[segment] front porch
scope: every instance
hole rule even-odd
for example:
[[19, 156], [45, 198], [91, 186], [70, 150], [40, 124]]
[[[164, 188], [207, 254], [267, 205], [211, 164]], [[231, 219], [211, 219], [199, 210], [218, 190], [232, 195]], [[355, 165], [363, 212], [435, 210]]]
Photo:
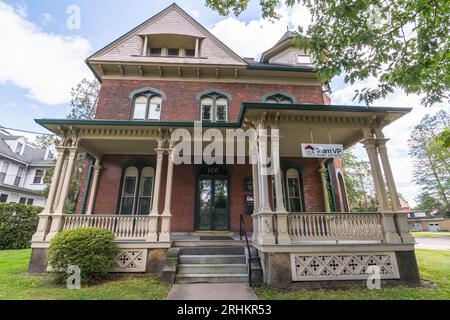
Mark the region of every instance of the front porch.
[[[272, 285], [302, 281], [354, 280], [368, 278], [368, 266], [380, 266], [381, 278], [388, 279], [417, 280], [414, 250], [414, 241], [409, 232], [406, 215], [401, 209], [387, 154], [386, 141], [381, 128], [402, 115], [404, 111], [373, 110], [366, 108], [342, 111], [304, 106], [300, 109], [280, 110], [271, 105], [244, 108], [237, 124], [216, 125], [219, 130], [252, 126], [256, 129], [256, 162], [229, 166], [222, 171], [223, 165], [196, 167], [192, 165], [175, 165], [174, 157], [176, 150], [170, 134], [178, 125], [135, 121], [46, 121], [46, 127], [61, 134], [64, 138], [58, 150], [58, 158], [47, 204], [40, 218], [38, 229], [32, 240], [33, 256], [29, 270], [44, 271], [46, 250], [52, 238], [59, 232], [81, 227], [98, 227], [113, 231], [121, 250], [114, 272], [160, 272], [172, 257], [171, 249], [183, 247], [226, 246], [245, 246], [238, 240], [239, 218], [243, 215], [250, 239], [249, 244], [260, 257], [265, 283]], [[328, 162], [324, 159], [303, 159], [298, 152], [300, 143], [334, 143], [349, 147], [359, 141], [364, 143], [370, 160], [379, 208], [377, 213], [349, 213], [344, 184], [338, 185], [337, 173], [343, 170], [339, 161]], [[65, 214], [65, 202], [76, 156], [79, 151], [87, 152], [93, 157], [92, 172], [85, 182], [84, 195], [79, 208], [82, 214]], [[260, 129], [278, 128], [282, 138], [279, 144], [265, 144]], [[203, 240], [197, 231], [215, 231], [228, 232], [231, 239]], [[266, 166], [262, 160], [269, 148], [273, 164], [281, 168], [270, 175], [265, 174]], [[186, 130], [194, 131], [193, 124], [178, 124]], [[134, 180], [131, 189], [136, 191], [127, 193], [127, 184]], [[330, 176], [335, 178], [336, 187], [330, 186]], [[148, 181], [148, 194], [144, 192]]]

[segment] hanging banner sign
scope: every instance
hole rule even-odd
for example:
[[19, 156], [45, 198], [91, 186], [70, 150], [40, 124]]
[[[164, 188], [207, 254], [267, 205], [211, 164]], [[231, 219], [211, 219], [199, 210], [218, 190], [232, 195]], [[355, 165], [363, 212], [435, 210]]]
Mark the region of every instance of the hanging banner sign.
[[301, 144], [302, 154], [303, 158], [343, 158], [344, 149], [343, 145], [335, 144]]

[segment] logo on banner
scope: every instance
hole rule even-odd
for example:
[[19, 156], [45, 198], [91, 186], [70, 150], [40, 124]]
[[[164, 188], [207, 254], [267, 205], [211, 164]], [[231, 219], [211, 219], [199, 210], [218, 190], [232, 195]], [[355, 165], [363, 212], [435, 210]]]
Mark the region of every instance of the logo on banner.
[[342, 158], [343, 156], [344, 149], [343, 145], [323, 144], [301, 144], [302, 152], [302, 156], [306, 158]]

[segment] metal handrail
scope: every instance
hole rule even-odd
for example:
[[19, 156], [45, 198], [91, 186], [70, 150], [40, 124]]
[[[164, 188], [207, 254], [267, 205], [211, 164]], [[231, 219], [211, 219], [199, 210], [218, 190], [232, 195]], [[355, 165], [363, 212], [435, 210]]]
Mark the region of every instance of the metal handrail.
[[240, 238], [241, 242], [242, 240], [243, 235], [245, 238], [248, 255], [248, 270], [249, 286], [252, 286], [252, 263], [253, 259], [251, 253], [250, 246], [248, 238], [243, 215], [241, 213], [240, 218]]

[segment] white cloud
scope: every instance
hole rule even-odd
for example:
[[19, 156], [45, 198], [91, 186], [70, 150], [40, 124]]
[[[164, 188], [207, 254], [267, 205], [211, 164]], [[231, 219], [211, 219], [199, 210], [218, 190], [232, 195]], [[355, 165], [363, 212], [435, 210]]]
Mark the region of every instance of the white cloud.
[[42, 18], [41, 23], [43, 26], [46, 26], [50, 23], [54, 21], [53, 17], [48, 13], [43, 13], [41, 14]]
[[196, 19], [198, 19], [200, 16], [200, 12], [197, 10], [194, 9], [190, 11], [190, 13], [192, 16], [193, 17]]
[[3, 44], [0, 53], [0, 84], [9, 82], [28, 91], [28, 96], [44, 104], [58, 104], [66, 102], [70, 99], [70, 88], [84, 77], [92, 77], [88, 69], [84, 64], [84, 60], [92, 50], [90, 42], [82, 37], [68, 37], [44, 32], [36, 25], [25, 19], [26, 13], [23, 8], [18, 10], [0, 1], [0, 38]]
[[277, 11], [282, 17], [274, 23], [270, 21], [262, 19], [246, 22], [240, 21], [233, 17], [227, 18], [209, 27], [210, 31], [234, 51], [243, 57], [251, 57], [255, 58], [259, 57], [261, 53], [272, 47], [282, 36], [286, 31], [287, 27], [296, 29], [298, 25], [305, 27], [310, 23], [311, 15], [305, 7], [296, 4], [294, 7], [290, 8], [283, 6]]

